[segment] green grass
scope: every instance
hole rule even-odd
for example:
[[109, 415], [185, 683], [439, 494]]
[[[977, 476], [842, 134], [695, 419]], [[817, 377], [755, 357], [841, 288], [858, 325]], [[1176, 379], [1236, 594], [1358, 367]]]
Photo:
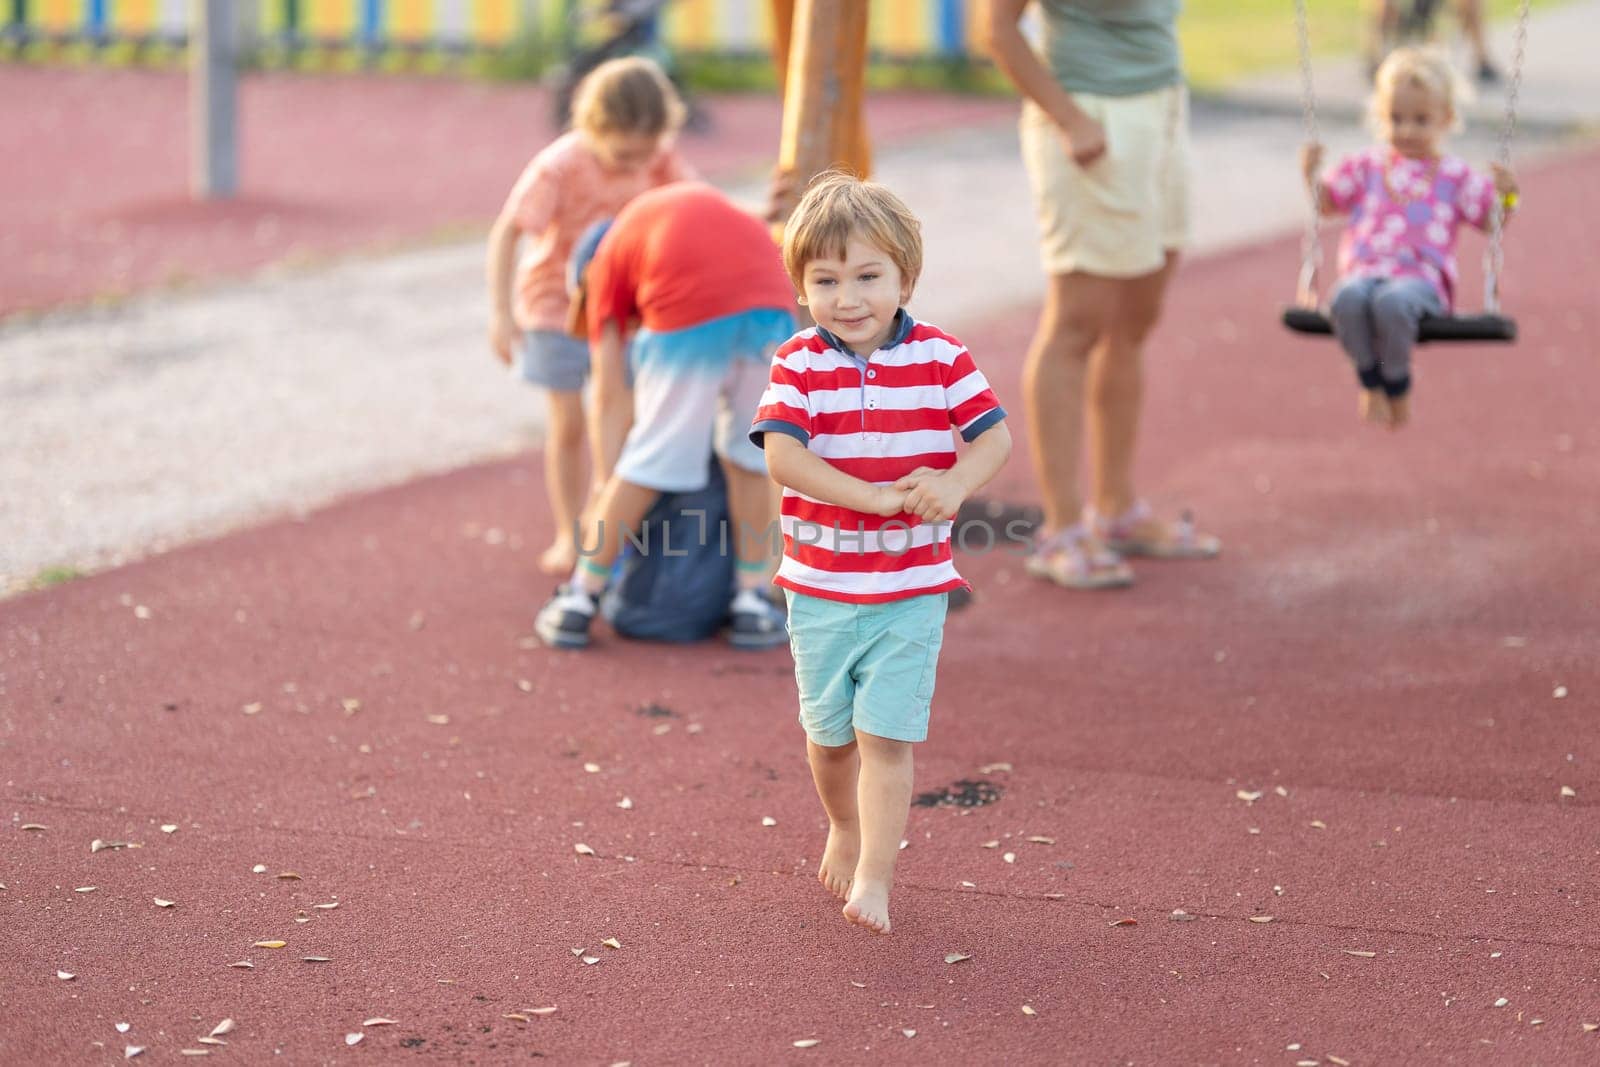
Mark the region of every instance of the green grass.
[[[1241, 77], [1270, 70], [1292, 68], [1298, 63], [1294, 5], [1288, 0], [1185, 0], [1179, 26], [1186, 70], [1191, 84], [1200, 89], [1219, 89]], [[1307, 0], [1309, 36], [1314, 55], [1356, 55], [1362, 46], [1364, 21], [1369, 17], [1366, 0]], [[1510, 18], [1517, 12], [1518, 0], [1492, 0], [1486, 5], [1492, 22]], [[1445, 10], [1435, 24], [1441, 40], [1450, 40], [1457, 31], [1450, 4], [1440, 4]], [[1533, 8], [1553, 6], [1561, 0], [1533, 0]]]
[[35, 576], [32, 583], [35, 588], [47, 588], [67, 583], [84, 577], [84, 573], [71, 566], [55, 566], [44, 569]]

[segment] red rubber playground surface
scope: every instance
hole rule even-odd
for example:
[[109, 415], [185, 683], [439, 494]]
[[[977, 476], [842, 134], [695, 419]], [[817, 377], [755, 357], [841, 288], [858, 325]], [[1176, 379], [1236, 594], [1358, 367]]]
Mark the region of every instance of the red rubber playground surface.
[[[526, 638], [545, 588], [528, 551], [548, 534], [535, 462], [526, 457], [420, 481], [0, 604], [0, 929], [0, 1063], [111, 1063], [133, 1045], [152, 1063], [204, 1048], [218, 1063], [946, 1063], [1581, 1064], [1600, 1056], [1596, 852], [1600, 429], [1594, 417], [1598, 227], [1584, 205], [1600, 162], [1592, 152], [1531, 170], [1512, 246], [1509, 298], [1524, 331], [1517, 347], [1436, 349], [1421, 354], [1414, 427], [1397, 436], [1356, 424], [1350, 376], [1329, 344], [1287, 337], [1274, 322], [1296, 260], [1288, 240], [1186, 267], [1153, 344], [1143, 482], [1160, 506], [1191, 505], [1228, 543], [1217, 563], [1141, 565], [1135, 590], [1084, 596], [1037, 585], [1002, 551], [966, 559], [979, 599], [950, 622], [931, 738], [918, 752], [919, 791], [982, 780], [999, 796], [986, 806], [913, 808], [888, 939], [846, 925], [813, 876], [824, 827], [804, 763], [787, 654], [625, 644], [605, 634], [588, 654], [551, 654]], [[1031, 314], [1011, 315], [966, 337], [1013, 408]], [[990, 494], [1030, 499], [1029, 465], [1021, 451]], [[226, 1047], [196, 1043], [227, 1018]]]

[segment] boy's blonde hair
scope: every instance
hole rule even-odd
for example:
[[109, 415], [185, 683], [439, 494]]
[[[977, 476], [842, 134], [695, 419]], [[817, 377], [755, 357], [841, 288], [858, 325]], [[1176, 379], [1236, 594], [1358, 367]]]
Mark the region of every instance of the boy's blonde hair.
[[920, 223], [906, 204], [885, 186], [838, 171], [826, 171], [814, 179], [786, 225], [783, 244], [783, 261], [795, 287], [803, 292], [803, 275], [807, 263], [826, 257], [843, 259], [848, 238], [855, 234], [886, 252], [899, 269], [905, 286], [912, 287], [920, 274], [923, 258]]
[[1369, 102], [1368, 121], [1374, 130], [1381, 130], [1387, 125], [1395, 89], [1402, 84], [1411, 84], [1423, 89], [1438, 99], [1452, 115], [1450, 132], [1460, 131], [1462, 124], [1462, 106], [1469, 101], [1470, 90], [1450, 63], [1446, 55], [1438, 48], [1403, 47], [1393, 50], [1379, 67], [1374, 78], [1374, 91]]
[[586, 75], [575, 92], [572, 108], [573, 127], [591, 134], [632, 133], [658, 136], [676, 132], [685, 120], [686, 110], [676, 90], [657, 64], [644, 57], [626, 57], [606, 61]]

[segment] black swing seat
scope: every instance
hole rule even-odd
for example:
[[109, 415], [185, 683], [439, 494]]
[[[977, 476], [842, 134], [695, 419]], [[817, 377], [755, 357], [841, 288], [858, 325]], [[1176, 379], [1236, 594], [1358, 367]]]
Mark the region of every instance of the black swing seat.
[[[1432, 341], [1457, 342], [1510, 342], [1517, 338], [1517, 326], [1513, 319], [1495, 314], [1426, 316], [1420, 320], [1417, 339], [1420, 344]], [[1284, 325], [1293, 332], [1316, 335], [1331, 335], [1333, 331], [1329, 318], [1318, 309], [1299, 306], [1285, 308], [1282, 318]]]

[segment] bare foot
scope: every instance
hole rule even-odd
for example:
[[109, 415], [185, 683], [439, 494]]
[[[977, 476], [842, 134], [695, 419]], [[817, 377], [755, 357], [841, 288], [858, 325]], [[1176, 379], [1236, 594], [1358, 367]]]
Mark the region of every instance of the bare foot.
[[846, 900], [850, 892], [859, 855], [860, 839], [859, 825], [855, 823], [844, 825], [831, 825], [823, 857], [818, 869], [818, 879], [837, 899]]
[[1365, 421], [1375, 423], [1392, 424], [1391, 401], [1381, 389], [1363, 389], [1360, 395], [1358, 412]]
[[1398, 430], [1409, 422], [1409, 395], [1388, 398], [1388, 423], [1391, 430]]
[[574, 543], [569, 539], [564, 538], [556, 541], [539, 555], [538, 566], [543, 573], [559, 576], [565, 576], [571, 573], [577, 563], [577, 555]]
[[852, 885], [847, 902], [842, 910], [847, 921], [881, 934], [890, 934], [891, 928], [888, 906], [889, 887], [887, 883], [877, 882], [857, 878]]

